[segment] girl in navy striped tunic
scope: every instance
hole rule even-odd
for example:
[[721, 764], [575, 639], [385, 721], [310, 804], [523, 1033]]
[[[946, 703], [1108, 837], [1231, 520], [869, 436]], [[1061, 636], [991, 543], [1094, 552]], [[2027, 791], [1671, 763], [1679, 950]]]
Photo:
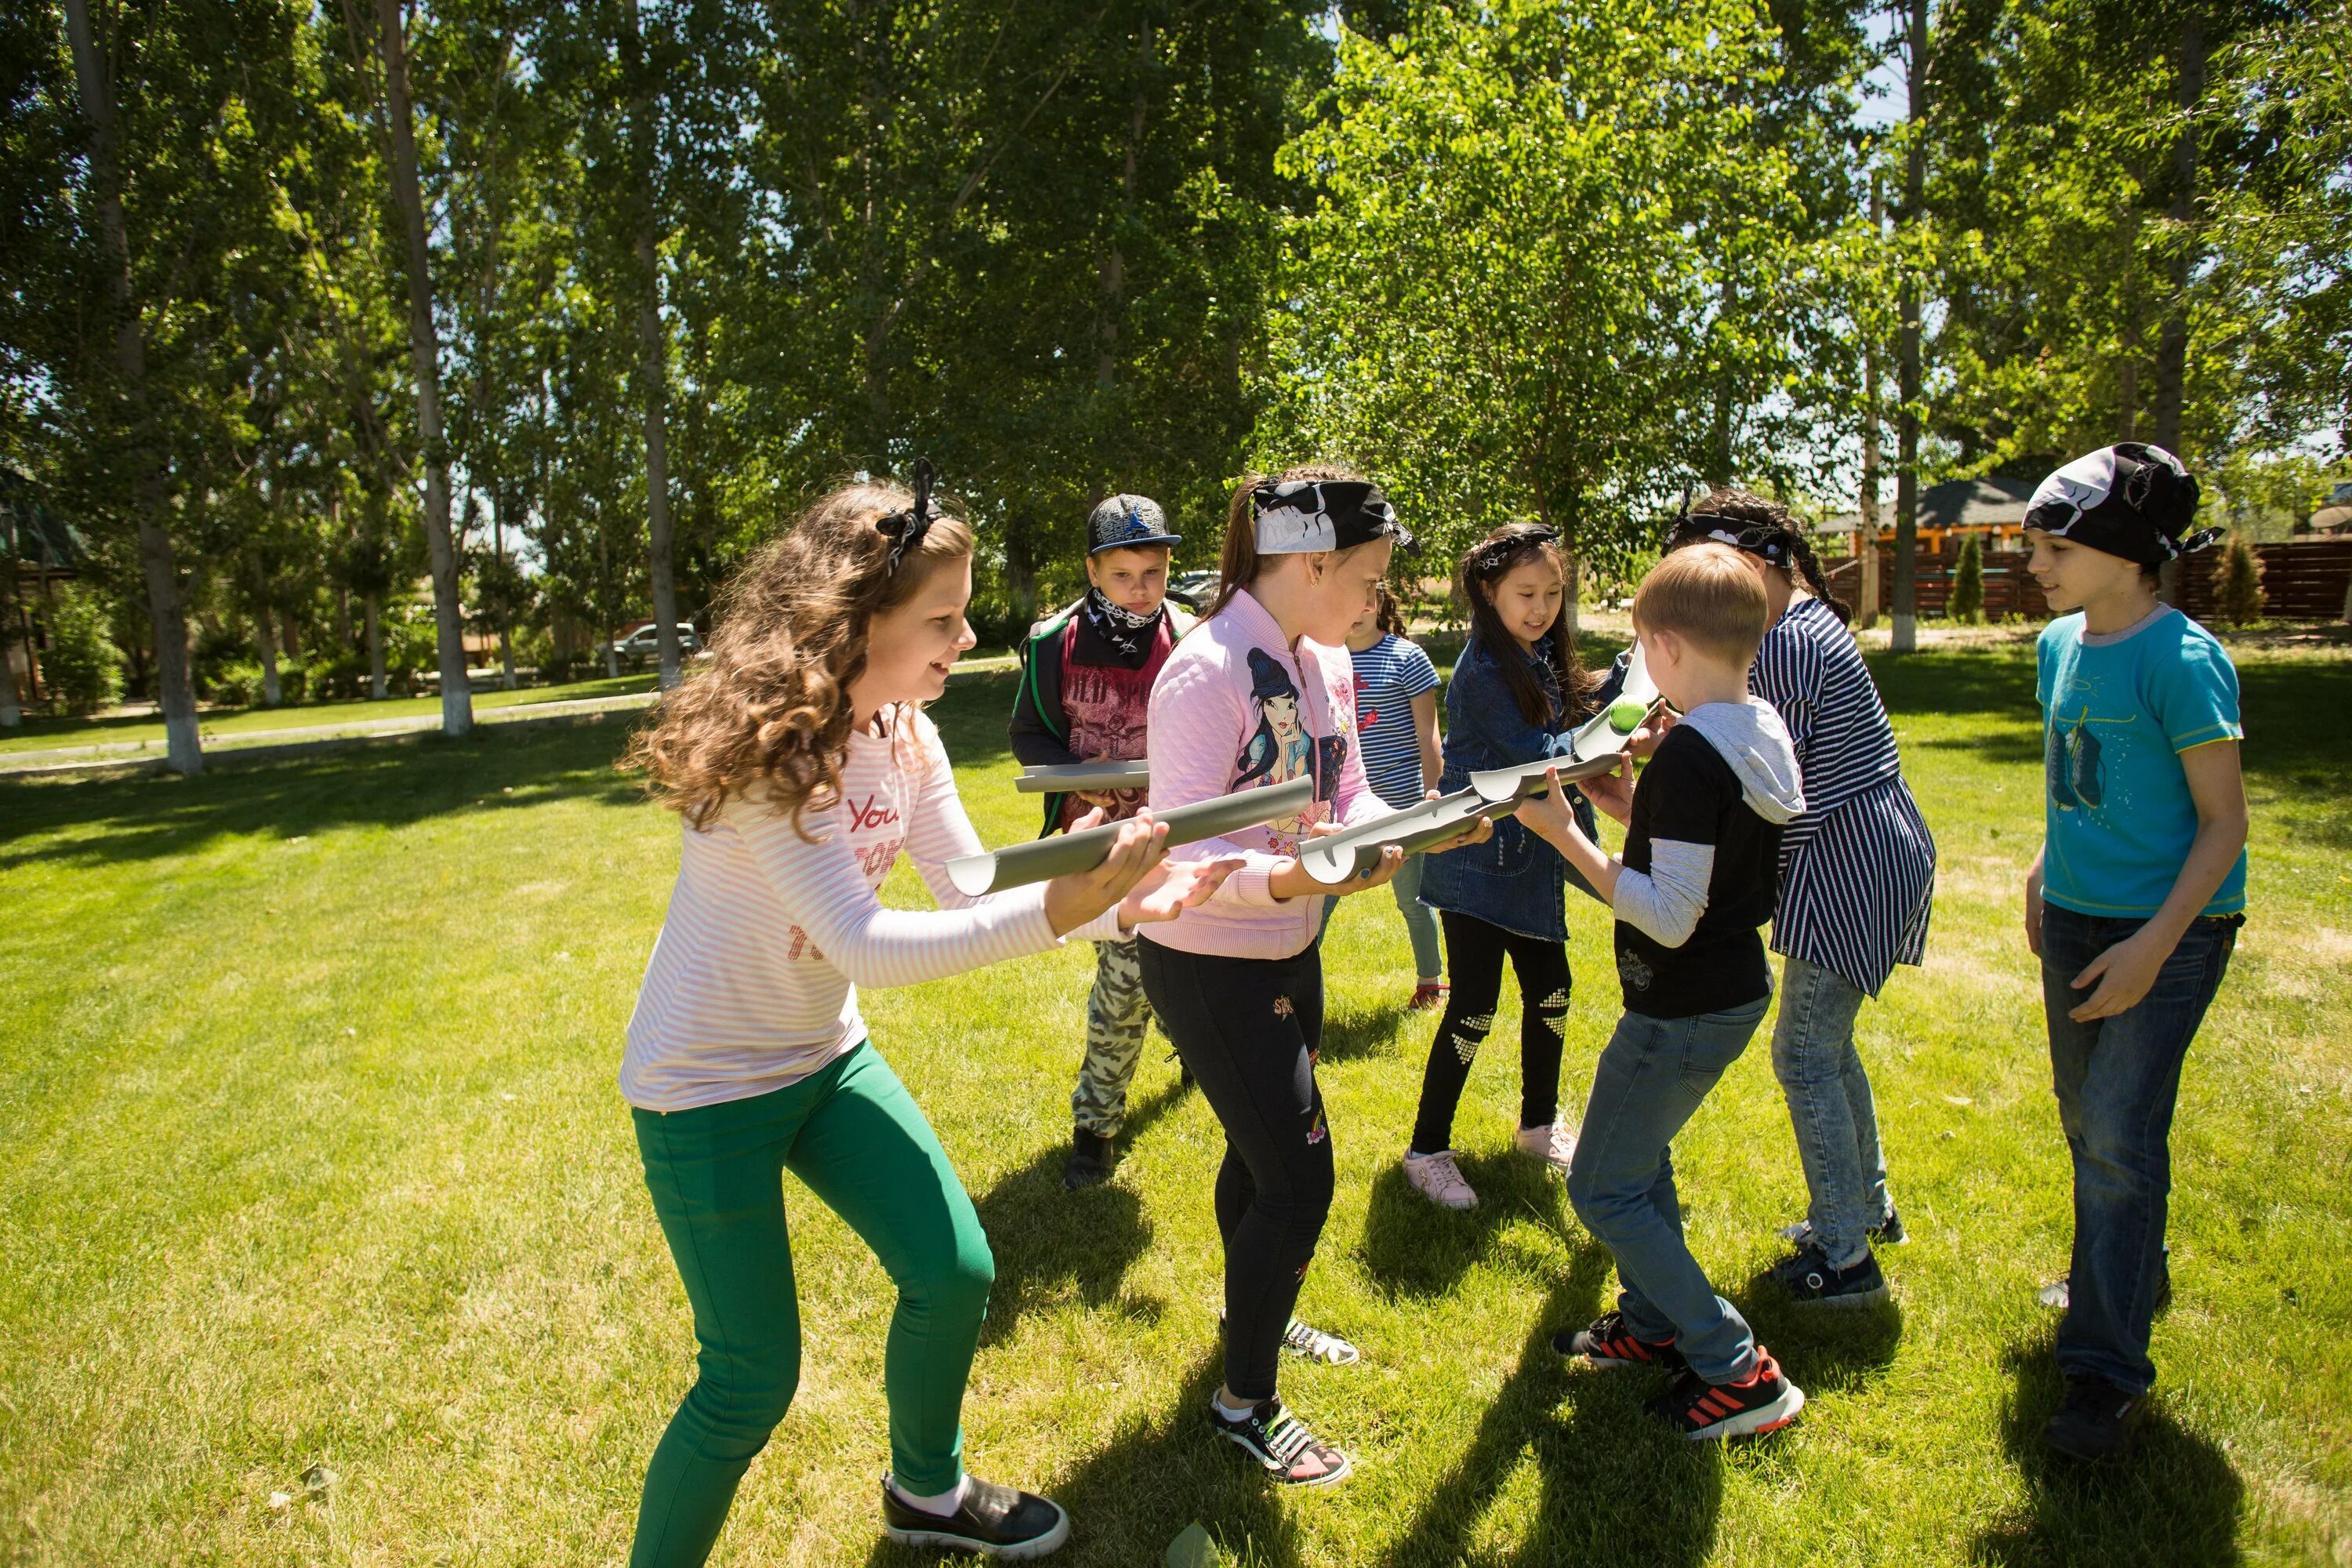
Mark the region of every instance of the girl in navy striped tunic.
[[1772, 1060], [1789, 1106], [1811, 1196], [1807, 1219], [1782, 1233], [1799, 1247], [1774, 1273], [1799, 1302], [1866, 1306], [1888, 1292], [1870, 1243], [1906, 1240], [1889, 1191], [1870, 1083], [1854, 1043], [1853, 1024], [1864, 997], [1875, 997], [1896, 963], [1920, 963], [1933, 901], [1935, 843], [1903, 778], [1894, 735], [1872, 677], [1846, 625], [1848, 608], [1831, 593], [1807, 541], [1784, 507], [1740, 490], [1717, 490], [1691, 507], [1672, 530], [1668, 550], [1711, 540], [1732, 545], [1762, 575], [1772, 621], [1750, 671], [1750, 690], [1777, 708], [1793, 741], [1804, 780], [1807, 809], [1783, 831], [1771, 948], [1785, 958]]

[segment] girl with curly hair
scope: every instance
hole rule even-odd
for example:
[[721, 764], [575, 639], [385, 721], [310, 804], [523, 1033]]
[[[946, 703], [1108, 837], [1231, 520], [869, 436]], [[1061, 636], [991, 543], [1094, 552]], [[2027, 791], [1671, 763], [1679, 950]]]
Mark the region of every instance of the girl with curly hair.
[[[1067, 1517], [1049, 1500], [968, 1476], [962, 1465], [960, 1408], [992, 1279], [992, 1257], [971, 1205], [927, 1120], [866, 1035], [855, 988], [918, 984], [1080, 939], [1118, 939], [1207, 899], [1229, 866], [1163, 859], [1167, 830], [1139, 813], [1097, 870], [975, 900], [959, 895], [944, 871], [950, 858], [980, 850], [935, 726], [924, 713], [974, 637], [965, 621], [973, 540], [966, 522], [932, 506], [925, 464], [913, 492], [885, 483], [856, 483], [821, 498], [722, 591], [708, 662], [666, 700], [627, 759], [684, 822], [680, 874], [630, 1023], [621, 1075], [655, 1207], [694, 1310], [698, 1376], [669, 1423], [646, 1476], [632, 1560], [636, 1568], [704, 1562], [743, 1474], [789, 1406], [797, 1384], [800, 1330], [781, 1173], [788, 1168], [874, 1249], [898, 1290], [885, 1362], [892, 1458], [879, 1503], [894, 1540], [1023, 1558], [1044, 1555], [1066, 1539]], [[875, 890], [902, 853], [911, 858], [941, 909], [886, 910]]]

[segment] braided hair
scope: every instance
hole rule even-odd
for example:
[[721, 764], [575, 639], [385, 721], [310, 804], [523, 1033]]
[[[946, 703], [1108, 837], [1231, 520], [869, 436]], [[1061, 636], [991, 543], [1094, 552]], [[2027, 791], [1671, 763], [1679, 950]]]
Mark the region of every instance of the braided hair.
[[1826, 604], [1842, 622], [1851, 622], [1852, 608], [1831, 590], [1804, 530], [1797, 524], [1785, 506], [1738, 488], [1713, 489], [1681, 512], [1671, 523], [1664, 549], [1669, 552], [1706, 541], [1726, 543], [1801, 578], [1812, 595]]

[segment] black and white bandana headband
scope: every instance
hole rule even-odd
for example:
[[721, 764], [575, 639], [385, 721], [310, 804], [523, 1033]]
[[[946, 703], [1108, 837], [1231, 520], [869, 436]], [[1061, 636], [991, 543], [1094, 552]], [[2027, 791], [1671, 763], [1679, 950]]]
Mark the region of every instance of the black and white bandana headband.
[[912, 505], [908, 509], [892, 512], [876, 521], [876, 530], [892, 541], [887, 552], [886, 574], [894, 576], [907, 552], [919, 548], [935, 517], [929, 508], [934, 471], [929, 458], [919, 458], [915, 466]]
[[1793, 531], [1785, 526], [1753, 523], [1705, 511], [1694, 513], [1690, 510], [1690, 491], [1685, 489], [1679, 511], [1667, 526], [1666, 549], [1670, 551], [1701, 542], [1718, 542], [1755, 556], [1778, 568], [1789, 569], [1795, 558], [1796, 539]]
[[1311, 552], [1346, 549], [1383, 538], [1392, 539], [1399, 548], [1410, 548], [1413, 536], [1400, 523], [1380, 488], [1366, 481], [1268, 481], [1259, 484], [1253, 492], [1255, 547], [1259, 554]]
[[2211, 546], [2222, 537], [2222, 530], [2210, 528], [2183, 535], [2197, 509], [2200, 483], [2170, 452], [2147, 443], [2127, 442], [2094, 451], [2053, 471], [2035, 489], [2027, 508], [2024, 525], [2150, 567]]

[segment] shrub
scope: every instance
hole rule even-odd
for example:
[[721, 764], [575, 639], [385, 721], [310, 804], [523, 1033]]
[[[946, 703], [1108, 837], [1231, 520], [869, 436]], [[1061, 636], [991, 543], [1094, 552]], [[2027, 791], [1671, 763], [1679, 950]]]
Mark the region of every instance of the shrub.
[[263, 674], [257, 662], [247, 659], [217, 663], [214, 668], [206, 689], [209, 697], [215, 703], [236, 707], [252, 707], [260, 701], [263, 689]]
[[1982, 621], [1984, 605], [1983, 559], [1980, 541], [1972, 534], [1963, 542], [1955, 572], [1948, 613], [1951, 619], [1971, 625]]
[[2221, 614], [2233, 626], [2242, 626], [2250, 620], [2259, 618], [2264, 609], [2265, 595], [2262, 580], [2262, 563], [2245, 536], [2233, 534], [2230, 540], [2221, 569], [2218, 596]]
[[95, 595], [73, 585], [62, 586], [41, 613], [47, 630], [47, 646], [41, 655], [41, 669], [51, 703], [59, 712], [84, 717], [119, 700], [121, 690], [121, 658], [110, 636], [110, 615]]

